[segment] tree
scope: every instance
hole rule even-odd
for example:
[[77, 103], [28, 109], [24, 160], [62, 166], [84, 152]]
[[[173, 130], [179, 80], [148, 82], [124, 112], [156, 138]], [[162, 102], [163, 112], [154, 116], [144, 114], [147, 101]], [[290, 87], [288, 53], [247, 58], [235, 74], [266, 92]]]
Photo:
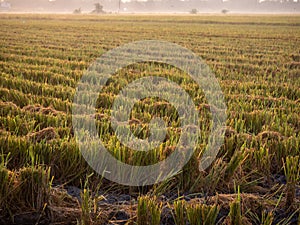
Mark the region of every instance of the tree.
[[103, 14], [106, 12], [103, 10], [103, 6], [99, 3], [95, 3], [94, 6], [95, 4], [95, 9], [90, 13], [94, 14]]
[[221, 11], [223, 14], [226, 14], [230, 11], [228, 9], [224, 9]]
[[73, 14], [81, 14], [81, 8], [77, 8], [79, 9], [75, 9], [73, 12]]
[[197, 14], [198, 12], [198, 10], [194, 8], [195, 9], [193, 9], [189, 12], [192, 14]]

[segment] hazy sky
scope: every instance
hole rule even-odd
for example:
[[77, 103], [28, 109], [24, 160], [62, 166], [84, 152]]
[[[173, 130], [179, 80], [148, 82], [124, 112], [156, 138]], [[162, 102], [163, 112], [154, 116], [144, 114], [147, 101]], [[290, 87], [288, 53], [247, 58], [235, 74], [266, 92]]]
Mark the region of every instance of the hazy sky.
[[[196, 9], [200, 12], [221, 12], [221, 10], [225, 8], [232, 12], [291, 12], [300, 13], [300, 0], [292, 0], [285, 4], [280, 4], [279, 1], [288, 1], [286, 0], [268, 0], [269, 4], [254, 4], [258, 1], [263, 2], [264, 0], [150, 0], [155, 3], [143, 4], [145, 3], [135, 4], [129, 2], [147, 2], [147, 0], [0, 0], [0, 2], [7, 2], [10, 4], [1, 4], [0, 12], [3, 11], [17, 11], [36, 12], [67, 12], [71, 13], [76, 9], [80, 9], [84, 12], [91, 12], [94, 8], [94, 3], [98, 2], [103, 5], [104, 11], [109, 12], [184, 12], [189, 12], [193, 9]], [[121, 2], [130, 4], [119, 4]], [[224, 4], [220, 4], [224, 1]], [[292, 1], [296, 2], [298, 3], [293, 3]]]

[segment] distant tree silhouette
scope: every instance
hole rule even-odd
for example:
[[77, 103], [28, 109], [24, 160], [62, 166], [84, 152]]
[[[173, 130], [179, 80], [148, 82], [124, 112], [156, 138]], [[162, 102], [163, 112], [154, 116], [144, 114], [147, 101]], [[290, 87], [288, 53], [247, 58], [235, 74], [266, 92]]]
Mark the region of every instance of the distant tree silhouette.
[[190, 14], [197, 14], [198, 12], [198, 10], [194, 8], [190, 11]]
[[228, 9], [224, 9], [221, 11], [223, 14], [226, 14], [230, 11]]
[[103, 10], [103, 6], [99, 3], [95, 3], [94, 6], [95, 4], [95, 9], [90, 13], [94, 14], [103, 14], [106, 12]]
[[81, 8], [77, 8], [79, 9], [75, 9], [73, 12], [73, 14], [81, 14]]

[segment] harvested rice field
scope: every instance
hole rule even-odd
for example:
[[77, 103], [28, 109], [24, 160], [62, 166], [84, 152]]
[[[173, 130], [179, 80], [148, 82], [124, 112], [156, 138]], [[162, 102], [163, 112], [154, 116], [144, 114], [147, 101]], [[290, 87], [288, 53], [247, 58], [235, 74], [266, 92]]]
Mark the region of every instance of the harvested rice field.
[[[178, 225], [219, 224], [245, 225], [300, 224], [300, 36], [300, 17], [263, 15], [250, 16], [228, 15], [64, 15], [0, 14], [0, 174], [0, 224], [132, 224], [145, 225], [174, 224]], [[157, 164], [171, 156], [180, 142], [183, 130], [180, 125], [181, 117], [176, 107], [165, 99], [157, 97], [145, 97], [134, 103], [128, 119], [129, 129], [135, 138], [144, 140], [157, 134], [149, 132], [154, 127], [152, 118], [161, 118], [165, 125], [165, 134], [159, 145], [149, 151], [136, 151], [121, 142], [111, 117], [124, 118], [123, 108], [116, 113], [111, 110], [120, 91], [134, 81], [151, 76], [163, 78], [175, 83], [190, 96], [198, 113], [199, 134], [192, 155], [182, 168], [162, 181], [146, 185], [133, 185], [119, 183], [98, 172], [89, 164], [81, 150], [74, 126], [74, 98], [79, 83], [86, 72], [95, 61], [112, 50], [133, 42], [146, 40], [157, 40], [175, 44], [189, 50], [202, 59], [214, 74], [223, 94], [226, 107], [226, 119], [223, 129], [223, 141], [214, 159], [205, 170], [199, 170], [199, 163], [210, 143], [209, 138], [212, 127], [212, 115], [217, 109], [211, 106], [201, 87], [185, 71], [161, 62], [137, 62], [119, 69], [106, 81], [95, 102], [94, 114], [90, 117], [96, 126], [98, 136], [110, 156], [124, 164], [140, 167]], [[169, 87], [158, 82], [156, 86], [162, 90]], [[97, 157], [99, 164], [106, 160]], [[146, 54], [155, 50], [145, 49]], [[115, 171], [104, 171], [113, 175]]]

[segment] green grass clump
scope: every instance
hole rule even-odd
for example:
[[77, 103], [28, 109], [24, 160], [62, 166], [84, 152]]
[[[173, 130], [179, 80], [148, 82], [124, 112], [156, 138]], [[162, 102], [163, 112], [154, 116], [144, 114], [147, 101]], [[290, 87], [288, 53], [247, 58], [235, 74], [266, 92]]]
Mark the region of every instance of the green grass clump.
[[175, 201], [173, 205], [174, 209], [174, 220], [176, 225], [185, 225], [186, 223], [186, 202], [183, 200], [179, 200]]
[[215, 224], [219, 211], [219, 209], [217, 205], [210, 206], [203, 204], [190, 204], [192, 205], [188, 205], [186, 209], [187, 213], [188, 221], [189, 221], [191, 225], [208, 225]]
[[147, 196], [143, 196], [139, 197], [138, 201], [137, 216], [137, 224], [140, 225], [158, 225], [160, 224], [162, 208], [162, 203], [158, 202], [157, 198], [156, 197], [152, 197], [145, 195]]
[[51, 184], [50, 169], [45, 169], [39, 166], [35, 168], [31, 167], [27, 168], [24, 168], [19, 171], [17, 191], [18, 191], [18, 199], [20, 204], [24, 204], [24, 207], [29, 208], [36, 210], [42, 210], [48, 202]]
[[40, 166], [34, 167], [23, 168], [17, 171], [12, 172], [7, 169], [1, 164], [0, 171], [0, 203], [1, 215], [0, 219], [3, 219], [9, 223], [13, 223], [16, 216], [24, 215], [32, 213], [38, 214], [40, 218], [45, 215], [45, 211], [48, 205], [49, 201], [51, 185], [50, 172], [50, 168], [44, 168]]
[[286, 199], [285, 208], [288, 210], [290, 210], [294, 208], [295, 207], [294, 205], [296, 194], [296, 185], [299, 184], [300, 178], [300, 165], [299, 156], [294, 156], [296, 157], [291, 156], [287, 156], [284, 165], [284, 171], [286, 178], [287, 182], [286, 187]]
[[10, 208], [14, 204], [12, 201], [14, 186], [14, 174], [3, 166], [0, 166], [0, 210], [1, 208], [4, 212], [4, 214], [9, 212]]

